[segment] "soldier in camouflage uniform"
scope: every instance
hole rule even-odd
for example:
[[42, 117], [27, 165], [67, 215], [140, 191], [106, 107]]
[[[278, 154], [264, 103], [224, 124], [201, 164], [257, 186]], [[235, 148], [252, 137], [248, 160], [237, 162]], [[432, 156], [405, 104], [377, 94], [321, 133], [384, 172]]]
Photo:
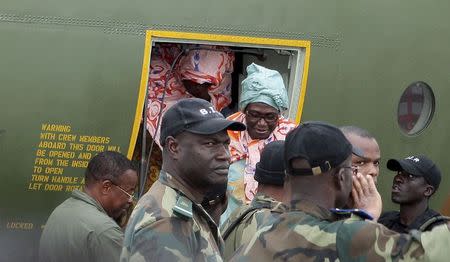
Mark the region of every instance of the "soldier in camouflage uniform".
[[227, 120], [207, 101], [195, 98], [181, 100], [167, 111], [162, 120], [161, 133], [161, 143], [163, 147], [163, 164], [159, 179], [139, 201], [133, 212], [125, 232], [124, 246], [121, 256], [121, 261], [222, 261], [221, 254], [223, 243], [216, 224], [200, 203], [205, 202], [205, 196], [212, 195], [207, 191], [220, 185], [226, 186], [230, 155], [228, 149], [229, 139], [226, 130], [244, 130], [246, 126], [241, 123]]
[[[340, 130], [331, 125], [320, 122], [306, 122], [288, 134], [285, 144], [285, 162], [287, 175], [285, 179], [285, 199], [290, 199], [287, 212], [281, 214], [275, 219], [263, 224], [248, 244], [240, 247], [231, 260], [236, 261], [398, 261], [448, 261], [450, 240], [450, 224], [442, 225], [435, 228], [430, 232], [420, 233], [414, 230], [408, 234], [401, 234], [391, 231], [380, 224], [370, 221], [371, 214], [377, 218], [381, 210], [381, 199], [378, 194], [372, 177], [359, 175], [352, 179], [351, 162], [352, 147]], [[341, 220], [337, 219], [337, 214], [342, 212], [333, 208], [345, 205], [352, 191], [352, 180], [355, 191], [374, 191], [374, 209], [368, 213], [361, 210], [353, 210], [350, 218]]]
[[256, 168], [254, 177], [258, 184], [258, 191], [255, 197], [249, 205], [244, 205], [234, 211], [224, 223], [221, 228], [222, 235], [225, 242], [225, 247], [224, 258], [229, 259], [238, 247], [247, 242], [252, 238], [261, 222], [267, 218], [262, 217], [268, 213], [262, 212], [267, 209], [273, 211], [271, 214], [275, 215], [281, 213], [285, 210], [284, 206], [281, 202], [283, 197], [284, 169], [284, 141], [274, 141], [266, 145], [261, 154], [260, 162], [256, 164]]

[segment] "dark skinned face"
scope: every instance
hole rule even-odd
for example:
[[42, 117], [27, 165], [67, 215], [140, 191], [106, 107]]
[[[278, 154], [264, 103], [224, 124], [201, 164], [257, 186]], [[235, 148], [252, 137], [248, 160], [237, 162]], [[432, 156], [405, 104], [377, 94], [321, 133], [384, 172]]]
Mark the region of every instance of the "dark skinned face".
[[212, 85], [209, 83], [207, 83], [199, 84], [190, 80], [182, 80], [183, 84], [188, 93], [190, 93], [192, 96], [203, 99], [210, 102], [211, 98], [208, 92], [208, 88]]
[[273, 107], [266, 104], [257, 102], [258, 103], [250, 103], [246, 108], [244, 112], [246, 116], [247, 131], [252, 139], [267, 139], [276, 127], [278, 123], [279, 114], [278, 110]]
[[397, 175], [394, 177], [391, 195], [392, 202], [399, 204], [412, 204], [423, 201], [424, 198], [426, 198], [426, 193], [427, 187], [431, 187], [427, 183], [423, 177], [417, 176], [412, 175], [404, 171], [398, 171]]
[[345, 135], [350, 142], [350, 143], [364, 152], [364, 156], [362, 157], [354, 155], [352, 157], [352, 165], [358, 169], [358, 172], [365, 176], [365, 175], [369, 175], [373, 177], [376, 184], [379, 174], [380, 154], [380, 149], [378, 144], [376, 140], [372, 138], [363, 137], [353, 134]]
[[177, 146], [177, 157], [180, 168], [183, 172], [184, 180], [189, 182], [193, 188], [199, 188], [203, 189], [213, 187], [220, 185], [226, 184], [228, 180], [228, 170], [230, 163], [230, 155], [228, 147], [230, 142], [227, 132], [224, 130], [211, 135], [200, 135], [187, 132], [184, 132], [176, 136]]
[[133, 199], [129, 196], [134, 194], [138, 179], [136, 171], [129, 169], [128, 168], [117, 180], [113, 182], [109, 180], [106, 180], [102, 183], [106, 183], [110, 187], [109, 192], [108, 198], [103, 205], [103, 207], [110, 217], [118, 218], [127, 212], [128, 208], [131, 206]]

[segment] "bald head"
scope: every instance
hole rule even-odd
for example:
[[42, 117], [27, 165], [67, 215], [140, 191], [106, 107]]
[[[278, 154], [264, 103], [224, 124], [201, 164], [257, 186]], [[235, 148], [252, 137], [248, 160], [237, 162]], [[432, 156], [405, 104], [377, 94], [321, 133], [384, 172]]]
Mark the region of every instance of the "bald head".
[[367, 130], [356, 126], [344, 126], [340, 127], [340, 129], [345, 135], [349, 134], [353, 134], [364, 138], [370, 138], [375, 139], [373, 135]]

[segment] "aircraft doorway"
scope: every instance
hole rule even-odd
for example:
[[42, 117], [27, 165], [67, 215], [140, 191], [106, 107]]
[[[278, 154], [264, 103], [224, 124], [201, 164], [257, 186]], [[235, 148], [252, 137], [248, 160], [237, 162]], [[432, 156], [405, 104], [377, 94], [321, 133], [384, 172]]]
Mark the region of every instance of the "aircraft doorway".
[[290, 105], [284, 116], [298, 122], [300, 121], [306, 89], [310, 52], [310, 42], [301, 40], [274, 39], [221, 35], [158, 31], [147, 31], [138, 104], [128, 153], [128, 157], [138, 161], [140, 165], [140, 174], [139, 189], [139, 197], [146, 191], [158, 177], [162, 161], [161, 149], [159, 143], [159, 130], [162, 116], [168, 108], [180, 99], [188, 97], [198, 97], [210, 101], [225, 117], [239, 110], [238, 103], [241, 89], [240, 83], [246, 76], [246, 68], [253, 63], [280, 72], [288, 92]]

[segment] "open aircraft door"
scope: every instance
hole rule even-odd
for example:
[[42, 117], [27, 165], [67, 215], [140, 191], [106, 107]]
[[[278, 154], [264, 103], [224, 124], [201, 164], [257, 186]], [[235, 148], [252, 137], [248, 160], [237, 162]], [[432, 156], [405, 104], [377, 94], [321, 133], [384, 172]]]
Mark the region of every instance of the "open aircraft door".
[[[152, 59], [159, 54], [164, 46], [176, 47], [176, 53], [171, 55], [177, 58], [172, 62], [172, 67], [164, 73], [171, 74], [177, 69], [177, 59], [189, 50], [210, 50], [217, 47], [225, 48], [234, 54], [234, 59], [231, 88], [231, 103], [221, 112], [226, 116], [239, 110], [238, 105], [241, 81], [246, 77], [246, 66], [254, 63], [280, 72], [287, 88], [289, 99], [289, 108], [283, 115], [299, 124], [305, 99], [310, 55], [310, 41], [251, 37], [162, 31], [156, 31], [148, 30], [146, 36], [145, 48], [139, 96], [130, 144], [128, 151], [128, 157], [140, 161], [140, 174], [148, 175], [141, 175], [139, 195], [143, 194], [158, 177], [161, 163], [161, 153], [160, 149], [153, 139], [147, 128], [149, 119], [154, 119], [154, 124], [161, 124], [155, 120], [160, 118], [160, 110], [165, 102], [160, 102], [167, 96], [160, 96], [158, 101], [146, 101], [150, 88], [150, 75], [154, 74], [152, 70]], [[161, 70], [155, 65], [153, 71]]]

